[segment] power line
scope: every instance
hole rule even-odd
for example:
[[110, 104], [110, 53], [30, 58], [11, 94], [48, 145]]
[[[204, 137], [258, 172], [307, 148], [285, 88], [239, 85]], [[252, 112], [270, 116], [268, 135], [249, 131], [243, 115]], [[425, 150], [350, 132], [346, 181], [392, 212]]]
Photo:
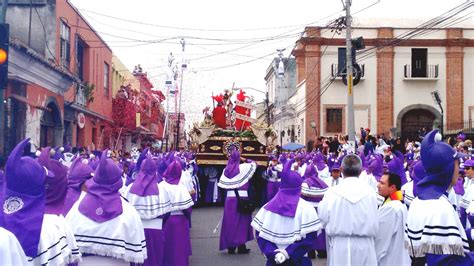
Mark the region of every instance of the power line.
[[46, 32], [47, 32], [45, 28], [44, 24], [38, 11], [36, 6], [33, 4], [32, 0], [30, 0], [30, 9], [33, 6], [37, 15], [44, 32], [45, 36], [45, 45], [48, 51], [55, 61], [55, 62], [59, 62], [58, 61], [55, 56], [50, 49], [49, 46], [48, 38], [46, 38]]
[[333, 15], [342, 12], [338, 11], [332, 14], [325, 17], [309, 23], [294, 25], [279, 26], [271, 27], [258, 28], [236, 29], [213, 29], [197, 28], [179, 27], [166, 25], [156, 24], [127, 19], [113, 16], [93, 11], [85, 9], [79, 9], [79, 10], [100, 16], [109, 18], [111, 19], [123, 21], [135, 24], [143, 25], [161, 28], [171, 29], [176, 30], [197, 31], [220, 32], [232, 32], [255, 31], [259, 31], [276, 29], [293, 28], [299, 28], [302, 26], [306, 26], [310, 25], [315, 24]]

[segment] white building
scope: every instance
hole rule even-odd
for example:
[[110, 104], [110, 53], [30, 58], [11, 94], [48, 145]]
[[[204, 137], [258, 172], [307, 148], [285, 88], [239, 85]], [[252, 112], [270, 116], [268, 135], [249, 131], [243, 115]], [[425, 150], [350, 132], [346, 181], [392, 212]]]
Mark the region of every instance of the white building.
[[[442, 123], [446, 132], [454, 133], [459, 130], [471, 128], [474, 117], [474, 24], [457, 24], [455, 28], [435, 28], [418, 31], [414, 29], [423, 21], [360, 21], [353, 30], [352, 37], [364, 37], [366, 49], [358, 51], [356, 61], [361, 67], [363, 75], [358, 85], [354, 86], [355, 122], [357, 134], [360, 127], [369, 128], [376, 134], [394, 134], [405, 137], [414, 137], [421, 127], [431, 128]], [[337, 36], [328, 28], [308, 27], [305, 31], [305, 35], [297, 41], [297, 46], [292, 53], [295, 57], [296, 65], [297, 87], [288, 101], [277, 109], [282, 118], [286, 112], [294, 114], [281, 128], [291, 124], [297, 132], [299, 125], [302, 136], [297, 142], [307, 143], [320, 135], [346, 134], [347, 89], [338, 75], [338, 54], [344, 52], [339, 50], [345, 47], [344, 30]], [[433, 100], [432, 91], [438, 91], [441, 98], [444, 118], [438, 104]], [[415, 36], [403, 39], [406, 33], [417, 32]]]

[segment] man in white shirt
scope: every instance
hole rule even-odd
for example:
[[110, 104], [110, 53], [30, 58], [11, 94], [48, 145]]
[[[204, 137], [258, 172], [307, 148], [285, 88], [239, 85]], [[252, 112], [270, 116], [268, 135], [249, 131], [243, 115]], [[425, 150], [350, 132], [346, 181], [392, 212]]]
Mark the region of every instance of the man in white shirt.
[[330, 188], [326, 193], [318, 208], [318, 213], [321, 221], [326, 230], [328, 250], [328, 265], [377, 265], [375, 247], [374, 243], [378, 228], [377, 200], [374, 191], [365, 183], [358, 179], [361, 172], [362, 164], [361, 159], [356, 155], [352, 154], [344, 157], [341, 168], [344, 180], [338, 185]]
[[408, 253], [405, 248], [404, 241], [404, 230], [407, 214], [407, 208], [402, 202], [403, 198], [403, 194], [401, 190], [401, 179], [398, 175], [391, 173], [387, 173], [382, 176], [377, 186], [379, 194], [384, 198], [383, 204], [378, 211], [379, 225], [378, 233], [375, 239], [375, 246], [377, 257], [378, 265], [410, 265], [410, 259]]

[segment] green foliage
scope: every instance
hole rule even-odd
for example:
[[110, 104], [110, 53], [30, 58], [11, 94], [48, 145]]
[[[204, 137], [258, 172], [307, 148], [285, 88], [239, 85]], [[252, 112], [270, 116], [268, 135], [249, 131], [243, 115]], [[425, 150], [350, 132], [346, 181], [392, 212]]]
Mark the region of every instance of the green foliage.
[[250, 131], [242, 131], [224, 130], [218, 130], [214, 132], [213, 132], [212, 136], [223, 137], [232, 137], [249, 138], [255, 140], [256, 138], [256, 136]]
[[84, 95], [87, 102], [88, 103], [92, 103], [94, 101], [94, 97], [95, 85], [93, 84], [87, 83], [89, 82], [84, 82], [83, 87]]

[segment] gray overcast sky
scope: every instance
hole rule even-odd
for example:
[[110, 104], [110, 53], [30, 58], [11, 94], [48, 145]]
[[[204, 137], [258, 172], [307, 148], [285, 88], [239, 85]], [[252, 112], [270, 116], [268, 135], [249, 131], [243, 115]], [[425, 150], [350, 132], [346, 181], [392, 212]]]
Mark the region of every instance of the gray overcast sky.
[[[167, 67], [167, 57], [170, 52], [174, 53], [177, 61], [181, 60], [181, 47], [178, 40], [183, 36], [186, 41], [186, 57], [188, 61], [188, 70], [184, 75], [183, 108], [191, 120], [197, 120], [202, 109], [206, 106], [212, 106], [210, 95], [231, 87], [234, 82], [236, 87], [252, 87], [259, 90], [265, 91], [264, 75], [278, 48], [287, 48], [284, 56], [288, 56], [305, 25], [323, 25], [343, 14], [341, 0], [250, 0], [230, 1], [208, 0], [137, 0], [133, 1], [117, 0], [71, 0], [127, 67], [132, 70], [134, 65], [141, 64], [144, 70], [148, 72], [156, 88], [163, 89]], [[369, 18], [407, 18], [428, 20], [467, 0], [383, 0], [354, 16], [355, 20]], [[352, 11], [356, 12], [378, 1], [376, 0], [353, 0]], [[263, 99], [263, 94], [253, 92], [257, 100]]]

